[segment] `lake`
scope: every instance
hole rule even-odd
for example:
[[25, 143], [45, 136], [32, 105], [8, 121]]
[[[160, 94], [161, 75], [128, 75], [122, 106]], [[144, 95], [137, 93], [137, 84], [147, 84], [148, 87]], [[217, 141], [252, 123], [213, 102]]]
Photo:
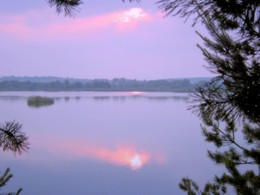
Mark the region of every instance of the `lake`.
[[[24, 195], [55, 195], [59, 194], [66, 195], [88, 195], [153, 195], [185, 194], [177, 188], [181, 178], [188, 176], [194, 179], [200, 184], [212, 179], [213, 175], [219, 172], [219, 168], [207, 158], [207, 149], [212, 146], [205, 142], [200, 129], [200, 122], [199, 118], [187, 110], [190, 95], [183, 93], [118, 92], [0, 92], [1, 123], [14, 120], [23, 124], [23, 131], [29, 136], [30, 150], [20, 156], [16, 156], [11, 152], [1, 152], [0, 168], [1, 173], [9, 166], [14, 176], [2, 190], [3, 192], [14, 191], [22, 186]], [[27, 98], [36, 95], [51, 97], [56, 101], [52, 105], [37, 107], [27, 106]]]

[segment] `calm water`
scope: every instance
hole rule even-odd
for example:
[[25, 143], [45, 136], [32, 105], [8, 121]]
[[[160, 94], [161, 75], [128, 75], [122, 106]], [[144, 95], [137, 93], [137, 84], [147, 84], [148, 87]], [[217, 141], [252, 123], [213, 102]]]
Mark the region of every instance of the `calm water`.
[[[217, 167], [206, 157], [206, 151], [209, 145], [205, 143], [200, 131], [200, 120], [187, 109], [188, 94], [162, 93], [114, 92], [54, 92], [0, 92], [1, 122], [15, 120], [23, 124], [23, 130], [28, 136], [31, 144], [29, 152], [16, 157], [10, 152], [1, 152], [0, 169], [1, 173], [5, 168], [10, 167], [14, 176], [2, 191], [14, 191], [20, 187], [24, 188], [23, 195], [55, 195], [59, 194], [66, 195], [97, 195], [153, 195], [184, 194], [178, 189], [178, 184], [182, 177], [189, 176], [201, 183], [208, 181], [213, 174], [217, 173]], [[55, 98], [55, 104], [36, 108], [27, 106], [27, 98], [34, 95], [41, 95]]]

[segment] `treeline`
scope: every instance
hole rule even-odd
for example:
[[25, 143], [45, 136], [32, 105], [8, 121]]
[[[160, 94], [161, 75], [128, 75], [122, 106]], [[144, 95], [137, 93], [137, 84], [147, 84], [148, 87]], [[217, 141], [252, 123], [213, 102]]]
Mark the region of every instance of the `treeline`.
[[34, 82], [30, 81], [10, 80], [6, 80], [0, 81], [0, 91], [127, 91], [131, 90], [138, 91], [161, 91], [184, 92], [191, 92], [194, 88], [195, 84], [190, 82], [188, 79], [168, 80], [147, 80], [149, 81], [144, 80], [140, 81], [141, 80], [133, 80], [121, 78], [119, 79], [108, 80], [104, 79], [84, 80], [59, 80], [47, 82]]

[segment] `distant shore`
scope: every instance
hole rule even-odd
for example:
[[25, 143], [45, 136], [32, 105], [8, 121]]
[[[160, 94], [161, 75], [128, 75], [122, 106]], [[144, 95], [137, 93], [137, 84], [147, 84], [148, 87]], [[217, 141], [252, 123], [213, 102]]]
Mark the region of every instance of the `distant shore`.
[[80, 92], [84, 91], [105, 92], [113, 92], [132, 91], [155, 92], [166, 92], [185, 93], [189, 93], [194, 91], [196, 86], [201, 86], [208, 82], [211, 78], [196, 78], [174, 79], [148, 80], [134, 80], [122, 78], [109, 80], [107, 79], [95, 79], [91, 80], [87, 79], [68, 79], [56, 77], [0, 77], [0, 91], [44, 91], [48, 92], [69, 91]]

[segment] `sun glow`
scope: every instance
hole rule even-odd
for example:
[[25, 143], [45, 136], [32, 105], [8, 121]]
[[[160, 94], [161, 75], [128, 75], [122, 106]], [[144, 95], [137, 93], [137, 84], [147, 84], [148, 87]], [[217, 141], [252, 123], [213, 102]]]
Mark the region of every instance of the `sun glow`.
[[[23, 14], [10, 17], [9, 22], [0, 22], [0, 32], [3, 33], [21, 38], [29, 39], [39, 37], [47, 37], [49, 41], [49, 37], [58, 38], [63, 38], [69, 36], [73, 37], [86, 36], [86, 34], [94, 36], [97, 36], [97, 32], [103, 32], [104, 30], [108, 30], [115, 29], [117, 33], [122, 33], [122, 30], [126, 29], [128, 32], [129, 28], [134, 30], [138, 25], [142, 23], [151, 21], [154, 19], [154, 15], [141, 8], [136, 7], [129, 9], [116, 11], [92, 16], [84, 17], [78, 17], [73, 20], [65, 20], [57, 21], [55, 17], [51, 23], [42, 22], [48, 12], [43, 11], [41, 12], [33, 13], [33, 15], [27, 14]], [[33, 25], [35, 21], [31, 19], [36, 17], [42, 20], [41, 24]]]
[[147, 17], [147, 14], [140, 8], [133, 8], [129, 10], [124, 12], [123, 13], [119, 15], [118, 20], [122, 22], [123, 23], [128, 23], [139, 19], [143, 19]]
[[[58, 143], [56, 140], [56, 144], [48, 144], [53, 146], [52, 147], [52, 151], [68, 155], [84, 157], [88, 157], [117, 165], [124, 166], [131, 168], [133, 170], [137, 170], [141, 169], [145, 165], [152, 160], [155, 160], [155, 157], [148, 152], [143, 150], [141, 151], [136, 148], [137, 147], [131, 146], [118, 146], [110, 148], [106, 147], [90, 145], [88, 144], [68, 142], [64, 143]], [[55, 149], [54, 151], [53, 149], [54, 147]]]
[[137, 170], [141, 168], [142, 168], [143, 164], [142, 160], [140, 159], [139, 155], [135, 155], [130, 161], [130, 165], [133, 170]]
[[146, 152], [139, 152], [136, 148], [132, 147], [117, 147], [117, 148], [113, 150], [104, 148], [100, 150], [99, 148], [95, 148], [92, 154], [93, 156], [91, 157], [94, 157], [98, 159], [107, 161], [117, 165], [127, 166], [131, 168], [132, 170], [136, 170], [140, 169], [151, 160], [151, 155]]
[[142, 91], [141, 91], [130, 91], [129, 93], [132, 95], [142, 95], [146, 93]]
[[126, 10], [114, 15], [114, 21], [119, 24], [129, 24], [144, 21], [146, 21], [150, 19], [150, 15], [140, 8], [131, 8], [133, 9]]

